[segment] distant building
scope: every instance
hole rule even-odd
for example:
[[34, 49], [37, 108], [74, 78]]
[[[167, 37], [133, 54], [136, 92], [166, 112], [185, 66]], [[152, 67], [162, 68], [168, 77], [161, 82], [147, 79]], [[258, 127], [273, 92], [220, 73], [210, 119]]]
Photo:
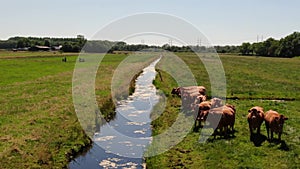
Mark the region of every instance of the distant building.
[[15, 48], [11, 49], [15, 52], [18, 51], [28, 51], [30, 49], [27, 47], [23, 47], [25, 48]]
[[39, 46], [37, 45], [32, 47], [28, 50], [33, 51], [49, 51], [52, 49], [50, 47], [46, 46]]
[[62, 46], [63, 45], [58, 45], [60, 46], [53, 46], [52, 45], [51, 50], [56, 51], [57, 51], [61, 50]]
[[28, 49], [31, 51], [57, 51], [61, 50], [62, 46], [63, 45], [49, 47], [47, 46], [41, 46], [38, 45], [34, 46]]

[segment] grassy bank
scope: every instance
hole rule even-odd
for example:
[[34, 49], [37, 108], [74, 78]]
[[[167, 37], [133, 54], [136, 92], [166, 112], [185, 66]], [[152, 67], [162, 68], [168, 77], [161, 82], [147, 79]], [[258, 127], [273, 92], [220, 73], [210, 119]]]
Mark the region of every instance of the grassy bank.
[[[300, 62], [299, 58], [288, 59], [257, 57], [247, 57], [228, 55], [223, 55], [221, 58], [225, 71], [227, 83], [227, 97], [237, 99], [233, 100], [227, 100], [227, 102], [236, 106], [237, 111], [235, 127], [235, 137], [228, 139], [222, 139], [210, 140], [204, 144], [198, 143], [200, 132], [191, 132], [180, 143], [164, 153], [159, 155], [147, 158], [146, 160], [148, 168], [298, 168], [300, 165], [299, 125], [300, 87], [300, 80], [298, 75]], [[279, 143], [270, 143], [263, 137], [260, 146], [256, 146], [250, 141], [248, 125], [246, 118], [248, 109], [255, 105], [259, 105], [265, 108], [265, 110], [273, 109], [289, 117], [284, 126], [283, 141]], [[177, 117], [180, 110], [180, 99], [169, 94], [172, 88], [177, 85], [175, 80], [166, 72], [160, 70], [163, 82], [158, 75], [154, 83], [157, 88], [163, 91], [167, 97], [166, 107], [162, 115], [152, 122], [153, 130], [153, 136], [162, 133], [173, 124]], [[177, 55], [190, 67], [199, 85], [205, 85], [208, 89], [208, 94], [210, 97], [210, 87], [209, 78], [202, 63], [201, 65], [194, 54], [188, 53], [181, 53]], [[266, 136], [265, 124], [262, 124], [262, 134]], [[273, 101], [273, 99], [285, 99], [294, 101]]]

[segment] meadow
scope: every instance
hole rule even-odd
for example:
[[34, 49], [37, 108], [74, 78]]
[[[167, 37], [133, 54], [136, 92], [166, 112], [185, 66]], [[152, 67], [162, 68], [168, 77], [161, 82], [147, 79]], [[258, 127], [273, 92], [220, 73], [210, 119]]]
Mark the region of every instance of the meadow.
[[[78, 55], [74, 54], [63, 54], [44, 52], [0, 52], [0, 73], [1, 77], [0, 86], [0, 155], [0, 168], [61, 168], [67, 166], [69, 160], [75, 155], [91, 145], [91, 141], [82, 128], [78, 120], [73, 106], [72, 95], [72, 79], [74, 66]], [[107, 55], [100, 66], [101, 73], [97, 74], [96, 84], [97, 101], [101, 109], [105, 105], [110, 105], [111, 97], [109, 92], [110, 88], [110, 83], [113, 71], [117, 66], [125, 57], [125, 55]], [[62, 62], [62, 58], [66, 56], [68, 62]], [[113, 107], [106, 108], [108, 112], [113, 111]]]
[[[300, 58], [285, 59], [279, 58], [255, 57], [250, 57], [230, 55], [220, 55], [225, 70], [227, 91], [227, 98], [226, 102], [235, 105], [237, 110], [234, 136], [227, 139], [218, 137], [214, 140], [212, 136], [206, 143], [199, 143], [200, 131], [194, 132], [192, 129], [180, 143], [164, 153], [146, 159], [148, 168], [249, 168], [299, 168], [300, 164], [300, 137], [299, 133], [300, 121], [299, 115], [300, 107], [300, 83], [299, 72]], [[272, 109], [289, 117], [284, 126], [283, 138], [281, 142], [269, 142], [265, 139], [267, 134], [264, 123], [261, 128], [263, 137], [258, 142], [251, 142], [247, 119], [248, 109], [256, 105], [262, 106], [266, 111]], [[177, 87], [177, 83], [170, 74], [159, 69], [161, 77], [158, 76], [154, 82], [157, 88], [164, 92], [167, 97], [166, 107], [161, 116], [152, 122], [153, 130], [153, 136], [164, 132], [174, 123], [180, 111], [181, 102], [180, 98], [171, 95], [170, 92], [173, 87]], [[205, 71], [203, 64], [199, 64], [198, 57], [194, 54], [186, 53], [177, 54], [191, 69], [199, 85], [207, 86], [208, 92], [208, 96], [211, 98], [209, 77]]]
[[[204, 144], [198, 142], [200, 132], [191, 131], [182, 142], [163, 154], [145, 159], [149, 168], [285, 168], [299, 168], [300, 164], [299, 158], [300, 152], [299, 124], [300, 98], [300, 80], [298, 75], [300, 62], [300, 58], [287, 59], [259, 57], [249, 57], [230, 55], [221, 55], [226, 77], [228, 103], [234, 104], [237, 109], [236, 132], [234, 138], [212, 140]], [[1, 77], [0, 86], [0, 168], [62, 168], [67, 166], [68, 161], [91, 144], [91, 140], [83, 130], [76, 116], [72, 100], [72, 80], [74, 65], [78, 55], [74, 54], [41, 52], [6, 52], [0, 51], [0, 73]], [[273, 109], [289, 117], [285, 125], [281, 143], [271, 143], [264, 141], [261, 146], [255, 146], [249, 139], [249, 133], [246, 118], [247, 110], [254, 105], [262, 105], [266, 110]], [[96, 99], [99, 107], [104, 114], [112, 114], [114, 107], [110, 91], [112, 78], [114, 71], [126, 56], [121, 54], [108, 54], [104, 57], [97, 74], [95, 86]], [[169, 94], [171, 89], [177, 85], [176, 81], [166, 72], [161, 71], [163, 82], [158, 75], [154, 83], [157, 88], [164, 92], [167, 97], [167, 105], [162, 115], [152, 122], [154, 136], [167, 129], [174, 121], [180, 110], [180, 99]], [[196, 61], [197, 57], [191, 53], [176, 53], [190, 68], [199, 84], [207, 87], [209, 97], [210, 85], [208, 76], [203, 65]], [[62, 57], [67, 57], [67, 62], [61, 62]], [[263, 124], [262, 134], [267, 135]], [[276, 99], [288, 101], [271, 101]]]

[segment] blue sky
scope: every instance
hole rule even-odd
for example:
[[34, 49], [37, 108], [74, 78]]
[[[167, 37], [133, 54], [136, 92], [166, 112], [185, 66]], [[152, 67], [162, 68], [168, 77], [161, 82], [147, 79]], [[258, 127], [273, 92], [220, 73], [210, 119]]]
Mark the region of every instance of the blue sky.
[[1, 0], [0, 13], [0, 21], [1, 25], [0, 38], [3, 40], [13, 36], [66, 37], [74, 37], [78, 34], [82, 34], [89, 39], [104, 26], [117, 19], [126, 16], [138, 13], [149, 12], [159, 12], [179, 17], [191, 23], [204, 33], [213, 45], [240, 44], [245, 41], [256, 42], [257, 36], [265, 38], [272, 37], [278, 39], [300, 29], [300, 1], [296, 0], [243, 0], [212, 0], [208, 1], [194, 0], [183, 1], [175, 0], [86, 0], [63, 0], [65, 1], [53, 0], [49, 1], [43, 0], [28, 0], [24, 1], [14, 0]]

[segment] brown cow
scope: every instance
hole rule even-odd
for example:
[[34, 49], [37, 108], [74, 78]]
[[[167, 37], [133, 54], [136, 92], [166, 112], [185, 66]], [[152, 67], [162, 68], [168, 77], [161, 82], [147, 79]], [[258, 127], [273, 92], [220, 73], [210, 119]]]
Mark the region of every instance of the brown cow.
[[181, 87], [173, 88], [171, 92], [171, 94], [175, 94], [180, 97], [181, 97], [181, 92], [189, 91], [197, 93], [199, 95], [206, 95], [206, 88], [203, 86], [189, 86], [187, 87]]
[[197, 104], [201, 104], [199, 103], [203, 102], [207, 100], [207, 96], [206, 95], [202, 95], [202, 94], [198, 96], [197, 95], [195, 102], [193, 103]]
[[205, 94], [206, 90], [204, 86], [188, 86], [186, 87], [181, 87], [173, 88], [171, 92], [171, 94], [175, 94], [181, 97], [182, 103], [182, 110], [185, 112], [198, 112], [198, 104], [206, 100], [206, 96]]
[[192, 103], [191, 104], [191, 111], [194, 112], [198, 112], [199, 110], [199, 104], [205, 101], [206, 101], [206, 96], [204, 95], [200, 95], [196, 96], [194, 99], [193, 97], [194, 102]]
[[248, 110], [248, 114], [247, 118], [249, 126], [250, 132], [251, 137], [253, 133], [253, 130], [257, 129], [257, 134], [260, 134], [260, 129], [261, 125], [264, 120], [264, 115], [263, 108], [258, 106], [255, 106]]
[[[227, 137], [229, 133], [233, 133], [234, 132], [235, 114], [234, 110], [231, 108], [226, 106], [222, 106], [222, 107], [211, 109], [210, 114], [210, 115], [215, 116], [216, 116], [217, 119], [217, 121], [220, 116], [221, 113], [221, 118], [216, 129], [215, 130], [214, 135], [214, 139], [216, 136], [216, 132], [219, 128], [220, 132], [219, 133], [225, 137]], [[232, 132], [229, 132], [228, 128], [229, 126]], [[213, 119], [213, 122], [216, 122], [215, 119]], [[210, 121], [209, 119], [208, 117], [208, 121]]]
[[203, 86], [198, 86], [197, 89], [198, 89], [200, 94], [202, 95], [206, 95], [206, 88]]
[[272, 110], [268, 110], [270, 111], [267, 111], [264, 118], [267, 131], [268, 138], [269, 140], [269, 130], [271, 130], [271, 140], [273, 140], [273, 133], [274, 131], [277, 135], [278, 133], [278, 139], [281, 140], [281, 136], [283, 129], [283, 125], [285, 120], [288, 120], [288, 118], [283, 115], [281, 115], [277, 112]]
[[228, 116], [227, 117], [226, 119], [227, 119], [226, 125], [227, 123], [229, 127], [230, 127], [232, 135], [234, 132], [235, 117], [236, 111], [235, 106], [234, 106], [230, 104], [226, 104], [223, 109], [223, 113]]
[[204, 120], [204, 118], [207, 114], [208, 112], [211, 108], [211, 102], [209, 101], [205, 101], [203, 102], [202, 102], [198, 105], [199, 107], [197, 119], [200, 120]]
[[195, 108], [196, 114], [195, 122], [194, 125], [196, 129], [198, 127], [197, 122], [199, 122], [199, 126], [201, 126], [201, 122], [204, 122], [204, 116], [207, 114], [211, 107], [211, 102], [209, 101], [205, 101], [201, 102], [202, 103], [196, 105], [197, 107]]
[[221, 131], [218, 133], [225, 135], [223, 136], [227, 137], [229, 133], [228, 127], [230, 127], [231, 131], [230, 133], [234, 134], [235, 115], [235, 110], [236, 109], [230, 108], [235, 106], [230, 105], [230, 107], [226, 105], [225, 106], [214, 108], [211, 109], [207, 111], [207, 110], [202, 111], [201, 117], [201, 121], [202, 120], [209, 122], [211, 126], [214, 126], [214, 124], [218, 124], [215, 129], [214, 135], [214, 139], [216, 136], [217, 130]]

